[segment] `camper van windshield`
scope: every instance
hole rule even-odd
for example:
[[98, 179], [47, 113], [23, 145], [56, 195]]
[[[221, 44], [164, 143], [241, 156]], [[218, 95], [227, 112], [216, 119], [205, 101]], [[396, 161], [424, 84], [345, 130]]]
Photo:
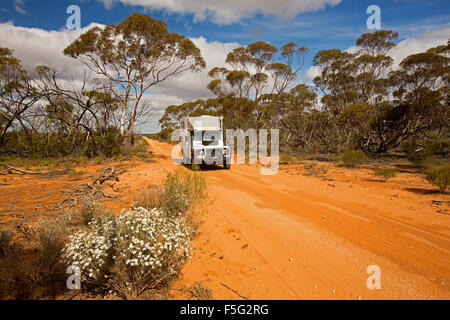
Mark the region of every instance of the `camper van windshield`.
[[221, 139], [221, 132], [219, 131], [203, 131], [202, 134], [203, 138], [202, 141], [204, 146], [218, 146]]

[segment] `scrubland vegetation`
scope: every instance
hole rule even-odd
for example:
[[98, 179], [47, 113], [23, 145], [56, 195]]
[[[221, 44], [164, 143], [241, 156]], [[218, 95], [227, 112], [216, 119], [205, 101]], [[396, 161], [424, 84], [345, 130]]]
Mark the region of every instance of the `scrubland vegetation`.
[[[150, 298], [152, 293], [165, 292], [171, 281], [175, 279], [181, 268], [191, 255], [191, 239], [195, 231], [191, 223], [192, 214], [187, 213], [195, 201], [206, 198], [206, 183], [203, 176], [195, 173], [178, 171], [168, 175], [166, 182], [160, 187], [150, 187], [137, 197], [137, 201], [131, 209], [118, 214], [107, 209], [95, 198], [82, 198], [76, 208], [66, 211], [64, 215], [53, 221], [43, 221], [40, 225], [33, 227], [24, 224], [15, 233], [8, 230], [0, 230], [0, 298], [24, 299], [37, 298], [62, 298], [69, 293], [65, 284], [69, 276], [66, 272], [69, 266], [78, 266], [81, 272], [81, 287], [83, 294], [102, 297], [107, 295], [119, 297], [123, 299], [136, 299], [145, 294]], [[158, 200], [150, 201], [145, 197], [157, 195]]]

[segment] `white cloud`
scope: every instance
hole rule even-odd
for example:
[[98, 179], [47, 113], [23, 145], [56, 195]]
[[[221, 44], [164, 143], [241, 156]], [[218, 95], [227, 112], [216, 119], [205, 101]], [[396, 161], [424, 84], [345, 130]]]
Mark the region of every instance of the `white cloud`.
[[24, 8], [25, 4], [25, 0], [13, 0], [13, 4], [15, 11], [16, 11], [23, 15], [27, 15], [29, 13]]
[[211, 81], [207, 74], [213, 67], [225, 65], [226, 55], [239, 45], [236, 43], [223, 43], [215, 41], [209, 42], [203, 37], [191, 39], [200, 50], [207, 66], [203, 71], [196, 73], [186, 72], [159, 85], [152, 89], [154, 92], [170, 95], [176, 95], [182, 98], [186, 101], [190, 101], [196, 99], [212, 97], [212, 93], [206, 88], [207, 84]]
[[306, 80], [312, 82], [316, 77], [320, 76], [321, 72], [321, 68], [317, 66], [311, 66], [306, 72]]
[[250, 18], [257, 14], [277, 16], [282, 19], [289, 19], [294, 17], [301, 13], [317, 11], [325, 8], [327, 5], [334, 6], [338, 4], [343, 0], [245, 0], [98, 0], [104, 3], [105, 7], [111, 7], [112, 4], [119, 1], [124, 4], [133, 5], [138, 5], [149, 9], [164, 10], [171, 13], [188, 14], [193, 14], [195, 21], [209, 20], [217, 24], [223, 25], [230, 24], [244, 18]]
[[393, 57], [395, 66], [396, 67], [407, 57], [410, 55], [415, 54], [426, 51], [431, 48], [446, 44], [450, 37], [450, 28], [444, 28], [425, 32], [421, 36], [408, 38], [398, 43], [396, 47], [391, 50], [389, 54]]
[[10, 22], [0, 24], [0, 46], [7, 47], [14, 50], [14, 55], [21, 60], [24, 66], [30, 70], [40, 65], [46, 65], [56, 67], [59, 72], [63, 72], [68, 77], [80, 78], [83, 74], [83, 70], [78, 62], [71, 58], [64, 56], [62, 52], [66, 47], [90, 27], [94, 26], [93, 24], [85, 28], [77, 30], [73, 30], [48, 31], [36, 28], [28, 28], [15, 26]]

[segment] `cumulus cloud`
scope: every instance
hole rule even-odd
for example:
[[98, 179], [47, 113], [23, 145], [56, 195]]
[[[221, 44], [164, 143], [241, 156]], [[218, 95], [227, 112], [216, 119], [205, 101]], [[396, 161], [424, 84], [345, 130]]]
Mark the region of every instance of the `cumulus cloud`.
[[398, 43], [396, 47], [391, 50], [390, 54], [394, 60], [394, 66], [397, 67], [404, 59], [410, 55], [415, 54], [426, 51], [431, 48], [446, 44], [449, 39], [450, 35], [450, 28], [444, 28], [442, 29], [432, 30], [425, 33], [418, 37], [414, 37], [408, 38]]
[[190, 14], [194, 15], [194, 21], [200, 21], [209, 20], [217, 24], [223, 25], [230, 24], [244, 18], [250, 18], [257, 14], [277, 16], [282, 19], [290, 19], [304, 12], [311, 12], [320, 10], [324, 8], [328, 5], [334, 6], [338, 4], [343, 0], [280, 0], [276, 1], [272, 0], [194, 0], [99, 0], [108, 8], [116, 2], [120, 2], [126, 5], [138, 5], [149, 9], [164, 10], [171, 13]]
[[79, 78], [83, 76], [83, 70], [78, 62], [71, 58], [65, 56], [61, 53], [66, 47], [88, 29], [94, 26], [94, 24], [82, 29], [76, 30], [72, 30], [48, 31], [37, 28], [30, 28], [15, 26], [10, 22], [0, 24], [0, 46], [7, 47], [13, 50], [16, 57], [20, 59], [25, 67], [30, 70], [40, 65], [46, 65], [56, 67], [59, 71], [64, 73], [67, 77]]
[[312, 82], [316, 77], [320, 76], [321, 72], [321, 71], [320, 67], [316, 66], [311, 66], [306, 72], [306, 80]]

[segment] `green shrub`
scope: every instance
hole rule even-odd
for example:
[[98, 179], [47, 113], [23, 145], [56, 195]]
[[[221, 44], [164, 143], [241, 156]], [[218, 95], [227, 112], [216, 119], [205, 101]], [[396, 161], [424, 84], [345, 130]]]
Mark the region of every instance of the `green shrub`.
[[403, 146], [408, 157], [411, 161], [419, 165], [423, 166], [427, 166], [428, 162], [432, 161], [437, 158], [441, 157], [445, 157], [448, 152], [450, 146], [450, 142], [448, 138], [447, 139], [435, 136], [431, 136], [433, 137], [423, 139], [415, 138], [409, 140], [405, 142]]
[[390, 179], [396, 176], [397, 172], [395, 169], [389, 168], [378, 168], [374, 169], [374, 175], [377, 176], [381, 177], [383, 178], [385, 182]]
[[429, 182], [438, 187], [441, 193], [445, 193], [446, 189], [450, 182], [450, 163], [446, 163], [448, 164], [437, 166], [435, 166], [431, 168], [427, 171], [426, 178]]
[[290, 163], [295, 161], [297, 160], [296, 157], [287, 155], [282, 155], [280, 158], [280, 164], [290, 164]]
[[190, 205], [194, 202], [202, 199], [206, 197], [206, 180], [202, 174], [193, 172], [189, 172], [182, 169], [179, 169], [174, 172], [169, 174], [161, 192], [161, 210], [167, 214], [176, 216], [186, 212]]
[[346, 152], [345, 152], [342, 157], [343, 164], [348, 167], [357, 167], [367, 162], [368, 158], [362, 150], [351, 150]]

